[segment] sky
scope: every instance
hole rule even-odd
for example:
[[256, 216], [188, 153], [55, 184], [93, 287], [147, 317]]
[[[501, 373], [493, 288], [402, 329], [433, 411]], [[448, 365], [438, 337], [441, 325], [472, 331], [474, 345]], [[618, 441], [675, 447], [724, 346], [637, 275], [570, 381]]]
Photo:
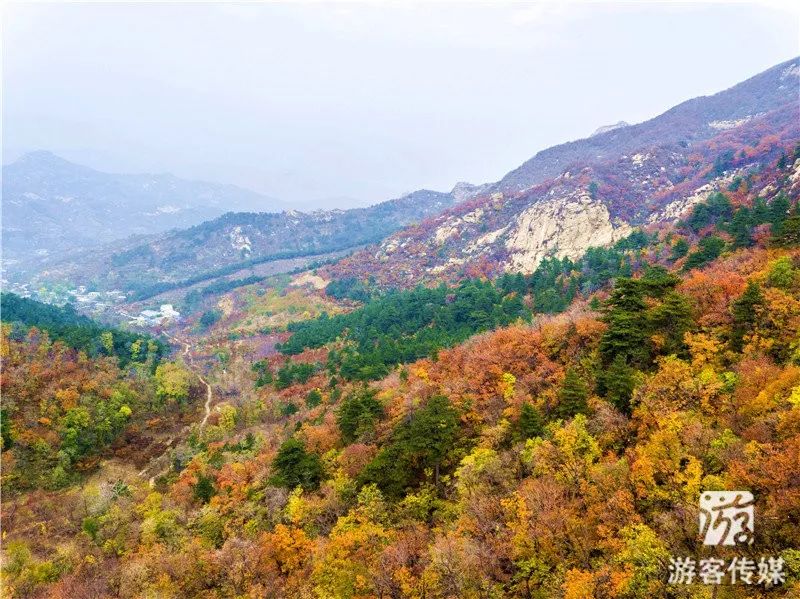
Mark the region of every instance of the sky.
[[171, 172], [181, 177], [238, 184], [303, 208], [365, 206], [421, 188], [449, 191], [457, 181], [494, 182], [543, 148], [590, 135], [597, 127], [622, 120], [635, 124], [692, 97], [714, 93], [800, 53], [800, 3], [775, 1], [758, 3], [564, 3], [239, 3], [5, 3], [2, 8], [3, 164], [30, 150], [45, 149], [82, 164], [112, 172]]

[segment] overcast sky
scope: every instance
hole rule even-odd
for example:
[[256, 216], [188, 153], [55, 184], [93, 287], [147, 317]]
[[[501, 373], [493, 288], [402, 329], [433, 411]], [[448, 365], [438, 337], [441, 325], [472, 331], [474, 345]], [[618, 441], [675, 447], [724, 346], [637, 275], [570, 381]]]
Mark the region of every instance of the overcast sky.
[[6, 4], [3, 9], [3, 163], [33, 149], [46, 149], [97, 169], [121, 172], [171, 172], [183, 177], [234, 183], [304, 206], [348, 206], [375, 203], [421, 187], [448, 191], [456, 181], [491, 182], [547, 146], [589, 135], [596, 127], [621, 120], [639, 123], [690, 97], [714, 93], [799, 53], [800, 3], [656, 4], [374, 4]]

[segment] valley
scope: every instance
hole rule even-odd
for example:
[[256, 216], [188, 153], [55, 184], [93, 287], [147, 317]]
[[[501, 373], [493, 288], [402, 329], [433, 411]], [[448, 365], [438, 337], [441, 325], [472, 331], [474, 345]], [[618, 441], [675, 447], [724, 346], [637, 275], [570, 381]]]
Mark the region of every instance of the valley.
[[[774, 598], [800, 592], [800, 222], [800, 69], [795, 58], [716, 95], [692, 99], [648, 121], [602, 128], [591, 137], [543, 150], [493, 184], [457, 184], [450, 193], [423, 190], [365, 208], [312, 212], [229, 212], [190, 226], [92, 245], [16, 270], [2, 294], [2, 395], [3, 585], [9, 597], [102, 597], [537, 598]], [[750, 489], [758, 505], [753, 548], [697, 548], [698, 497], [703, 490]], [[754, 584], [713, 588], [673, 583], [674, 557], [707, 552], [728, 560], [746, 550], [753, 560], [772, 555], [784, 578], [753, 577]]]

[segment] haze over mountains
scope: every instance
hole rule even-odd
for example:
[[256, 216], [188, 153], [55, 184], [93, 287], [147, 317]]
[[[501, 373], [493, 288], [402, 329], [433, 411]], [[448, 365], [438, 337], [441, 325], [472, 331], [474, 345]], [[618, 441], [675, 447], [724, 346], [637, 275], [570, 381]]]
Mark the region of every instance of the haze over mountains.
[[[86, 283], [132, 291], [161, 283], [169, 284], [288, 255], [322, 254], [378, 241], [408, 225], [375, 248], [366, 248], [331, 271], [379, 277], [389, 284], [408, 284], [458, 273], [482, 263], [490, 263], [492, 272], [506, 269], [530, 271], [547, 255], [577, 255], [590, 246], [613, 242], [639, 224], [674, 217], [676, 211], [706, 197], [713, 190], [773, 159], [780, 142], [798, 137], [798, 91], [800, 64], [793, 58], [718, 94], [689, 100], [642, 124], [605, 127], [589, 137], [543, 150], [497, 182], [480, 185], [459, 183], [448, 193], [421, 191], [367, 208], [306, 213], [255, 214], [248, 212], [270, 201], [236, 187], [182, 182], [172, 177], [112, 176], [72, 165], [42, 152], [4, 169], [4, 191], [11, 190], [11, 218], [4, 221], [5, 244], [14, 252], [33, 252], [35, 247], [64, 249], [68, 244], [90, 246], [108, 240], [104, 235], [142, 232], [157, 222], [162, 232], [180, 218], [202, 220], [202, 213], [247, 204], [246, 212], [226, 215], [191, 228], [106, 245], [64, 260], [48, 260], [37, 267], [44, 279]], [[74, 211], [68, 218], [68, 232], [59, 237], [57, 221], [48, 214], [47, 207], [60, 210], [82, 192], [89, 208]], [[43, 229], [51, 232], [31, 245], [29, 231]], [[144, 195], [135, 215], [126, 214], [138, 192]], [[767, 133], [776, 140], [772, 146], [756, 143]], [[192, 197], [204, 200], [190, 211]], [[273, 201], [262, 213], [278, 206]]]
[[149, 234], [195, 225], [229, 211], [276, 211], [288, 207], [277, 200], [233, 185], [184, 180], [169, 174], [115, 174], [102, 172], [67, 161], [47, 151], [36, 151], [23, 156], [11, 164], [3, 166], [2, 188], [3, 200], [3, 248], [6, 259], [26, 261], [36, 257], [45, 257], [78, 248], [95, 246], [135, 234]]

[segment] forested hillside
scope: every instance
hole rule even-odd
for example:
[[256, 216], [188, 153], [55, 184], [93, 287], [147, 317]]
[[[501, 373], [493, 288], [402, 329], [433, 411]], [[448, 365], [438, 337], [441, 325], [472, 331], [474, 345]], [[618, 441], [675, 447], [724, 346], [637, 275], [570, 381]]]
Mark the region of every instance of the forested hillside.
[[50, 283], [68, 281], [74, 284], [91, 284], [103, 289], [120, 289], [132, 295], [134, 299], [144, 299], [166, 290], [216, 278], [267, 263], [298, 257], [320, 256], [379, 241], [402, 227], [422, 220], [451, 206], [454, 200], [451, 194], [420, 190], [399, 198], [378, 203], [370, 207], [305, 213], [293, 210], [281, 212], [231, 212], [191, 227], [156, 235], [136, 237], [65, 257], [41, 270], [41, 280]]
[[89, 357], [116, 356], [122, 366], [132, 361], [139, 362], [150, 360], [157, 362], [166, 350], [165, 344], [147, 336], [105, 326], [77, 312], [73, 306], [56, 307], [10, 293], [1, 293], [0, 298], [0, 312], [3, 322], [11, 324], [10, 335], [17, 338], [22, 338], [33, 328], [40, 332], [45, 332], [51, 340], [62, 342], [68, 347], [85, 353]]
[[140, 460], [149, 460], [147, 437], [132, 432], [144, 422], [163, 412], [175, 417], [187, 404], [193, 382], [189, 372], [181, 365], [163, 360], [168, 346], [153, 337], [106, 327], [76, 312], [72, 307], [59, 308], [9, 294], [2, 294], [2, 395], [3, 491], [10, 494], [41, 488], [56, 490], [78, 483], [114, 447], [130, 459], [137, 451], [142, 452]]
[[418, 284], [480, 276], [496, 277], [506, 271], [532, 273], [543, 260], [551, 257], [577, 259], [590, 247], [610, 245], [630, 234], [633, 229], [646, 224], [674, 222], [683, 213], [718, 192], [742, 194], [756, 192], [770, 198], [778, 189], [789, 195], [800, 193], [800, 175], [797, 168], [800, 121], [796, 102], [742, 122], [703, 141], [639, 147], [635, 154], [624, 154], [608, 159], [577, 162], [565, 165], [561, 175], [520, 191], [497, 192], [464, 202], [416, 226], [403, 229], [377, 245], [365, 248], [327, 268], [330, 278], [374, 279], [379, 285], [412, 287]]
[[[670, 558], [711, 555], [730, 560], [742, 547], [704, 550], [698, 534], [698, 497], [702, 490], [747, 489], [755, 495], [757, 522], [750, 557], [780, 557], [785, 579], [774, 585], [754, 576], [751, 584], [721, 586], [717, 596], [736, 599], [792, 596], [800, 590], [800, 485], [795, 477], [800, 461], [800, 212], [785, 158], [690, 207], [673, 223], [646, 224], [609, 247], [592, 249], [576, 259], [547, 258], [532, 273], [465, 279], [457, 284], [397, 290], [360, 277], [330, 283], [331, 296], [313, 286], [235, 291], [221, 300], [218, 317], [195, 325], [195, 363], [202, 356], [216, 387], [212, 416], [164, 449], [168, 458], [164, 472], [140, 476], [141, 456], [126, 454], [124, 419], [143, 416], [134, 429], [148, 431], [146, 419], [192, 412], [187, 366], [119, 368], [113, 359], [84, 357], [36, 333], [14, 339], [5, 328], [3, 396], [15, 398], [3, 433], [5, 506], [5, 582], [9, 596], [232, 597], [546, 597], [593, 598], [711, 597], [711, 586], [670, 584]], [[242, 326], [231, 334], [242, 295], [277, 324], [266, 333]], [[91, 461], [107, 445], [117, 452], [113, 477], [108, 462]], [[265, 338], [280, 340], [279, 351], [264, 348]], [[42, 512], [52, 524], [37, 529]]]

